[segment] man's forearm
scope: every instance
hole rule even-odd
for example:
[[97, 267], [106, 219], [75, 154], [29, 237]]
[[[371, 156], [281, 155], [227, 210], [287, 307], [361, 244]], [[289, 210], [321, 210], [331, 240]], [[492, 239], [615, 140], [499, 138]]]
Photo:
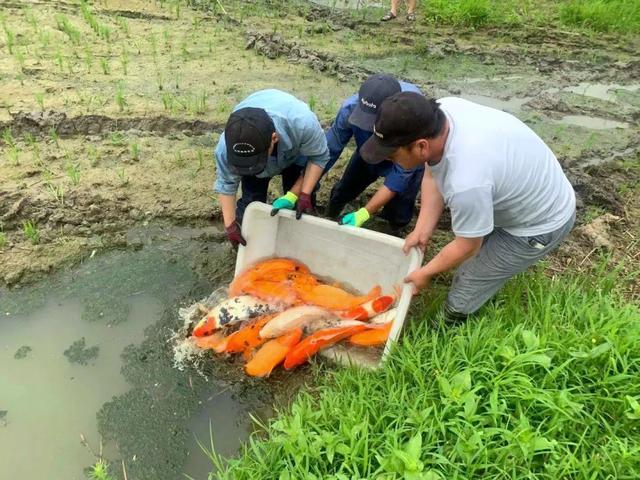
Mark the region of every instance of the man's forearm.
[[296, 193], [297, 195], [300, 193], [311, 194], [315, 188], [324, 171], [323, 168], [311, 162], [309, 162], [306, 167], [304, 175], [302, 179], [302, 184], [300, 192]]
[[423, 273], [431, 277], [437, 274], [443, 273], [457, 267], [465, 261], [475, 255], [479, 250], [482, 244], [482, 238], [472, 239], [458, 237], [449, 243], [430, 261], [422, 268]]
[[396, 193], [390, 190], [390, 189], [383, 185], [378, 189], [374, 195], [365, 206], [366, 209], [370, 215], [373, 215], [386, 205], [390, 201], [395, 197]]
[[236, 201], [235, 196], [222, 194], [219, 194], [218, 198], [222, 211], [223, 220], [225, 227], [231, 226], [236, 219]]

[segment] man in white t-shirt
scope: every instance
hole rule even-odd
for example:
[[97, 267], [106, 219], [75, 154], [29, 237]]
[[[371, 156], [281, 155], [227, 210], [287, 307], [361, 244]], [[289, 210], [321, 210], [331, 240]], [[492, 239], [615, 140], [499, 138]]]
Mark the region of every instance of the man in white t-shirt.
[[457, 268], [445, 305], [446, 318], [458, 321], [477, 310], [498, 291], [509, 278], [523, 271], [553, 250], [571, 230], [575, 220], [575, 193], [552, 151], [529, 127], [512, 115], [459, 98], [449, 97], [436, 101], [411, 92], [401, 92], [386, 99], [377, 115], [374, 134], [361, 150], [364, 160], [373, 164], [389, 158], [405, 169], [427, 164], [421, 188], [421, 210], [415, 228], [405, 241], [405, 252], [415, 246], [425, 250], [445, 206], [451, 210], [452, 229], [456, 237], [424, 266], [410, 274], [405, 281], [413, 283], [416, 291], [427, 286], [434, 275]]

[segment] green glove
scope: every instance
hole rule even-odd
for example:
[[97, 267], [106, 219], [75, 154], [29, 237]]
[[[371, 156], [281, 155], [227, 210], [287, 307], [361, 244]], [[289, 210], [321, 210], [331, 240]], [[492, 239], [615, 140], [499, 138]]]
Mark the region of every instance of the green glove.
[[366, 208], [362, 207], [358, 211], [349, 213], [342, 217], [339, 223], [343, 225], [346, 225], [358, 227], [362, 226], [370, 217], [370, 215]]
[[293, 210], [298, 199], [297, 195], [296, 195], [289, 190], [286, 194], [278, 198], [273, 202], [272, 207], [271, 216], [275, 216], [280, 209], [284, 209]]

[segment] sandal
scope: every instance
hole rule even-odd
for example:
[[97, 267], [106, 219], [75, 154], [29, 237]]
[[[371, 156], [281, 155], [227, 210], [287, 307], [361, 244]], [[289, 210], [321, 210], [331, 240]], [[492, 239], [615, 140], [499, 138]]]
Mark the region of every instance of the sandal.
[[406, 19], [407, 17], [407, 21], [412, 22], [416, 21], [416, 15], [413, 11], [412, 13], [408, 13]]
[[394, 14], [390, 11], [386, 13], [381, 19], [382, 22], [385, 22], [393, 20], [397, 18], [397, 15]]

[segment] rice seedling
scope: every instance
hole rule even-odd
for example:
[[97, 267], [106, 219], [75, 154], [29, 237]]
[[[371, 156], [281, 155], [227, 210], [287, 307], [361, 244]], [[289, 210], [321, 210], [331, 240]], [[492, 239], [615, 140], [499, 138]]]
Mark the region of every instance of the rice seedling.
[[[211, 449], [212, 478], [240, 480], [258, 478], [334, 478], [416, 478], [425, 479], [510, 478], [547, 479], [640, 478], [638, 419], [640, 415], [640, 311], [637, 305], [624, 302], [616, 288], [632, 280], [604, 261], [586, 276], [568, 272], [556, 278], [547, 277], [541, 269], [510, 281], [496, 300], [460, 327], [447, 326], [435, 313], [439, 302], [426, 303], [419, 298], [406, 332], [383, 367], [374, 372], [354, 367], [328, 371], [316, 365], [314, 389], [302, 390], [287, 408], [252, 436], [240, 457], [224, 460]], [[444, 292], [434, 291], [429, 296], [442, 299]]]
[[55, 18], [58, 30], [59, 30], [66, 34], [70, 41], [75, 45], [79, 45], [81, 38], [81, 33], [78, 29], [74, 27], [66, 16], [61, 14], [57, 14]]
[[170, 33], [168, 29], [164, 29], [163, 32], [164, 46], [165, 44], [165, 50], [170, 51], [172, 47], [171, 46], [171, 38]]
[[116, 16], [116, 22], [119, 27], [128, 39], [129, 35], [130, 37], [130, 32], [128, 23], [126, 19], [121, 16], [117, 15], [119, 16]]
[[1, 250], [6, 246], [7, 242], [7, 237], [5, 232], [0, 230], [0, 250]]
[[49, 45], [51, 40], [51, 36], [49, 31], [42, 30], [38, 35], [38, 39], [40, 44], [43, 49], [46, 49]]
[[173, 94], [167, 92], [163, 92], [161, 95], [161, 99], [163, 104], [164, 109], [168, 111], [173, 111], [174, 103], [174, 98]]
[[45, 93], [43, 92], [38, 92], [35, 94], [35, 98], [37, 103], [42, 111], [44, 111], [44, 101]]
[[15, 166], [17, 166], [20, 164], [19, 159], [20, 150], [19, 149], [16, 145], [14, 145], [9, 148], [7, 155], [8, 155], [9, 162]]
[[19, 66], [21, 72], [25, 71], [24, 70], [26, 57], [25, 58], [25, 53], [22, 51], [16, 51], [14, 55], [14, 57], [16, 60]]
[[13, 49], [15, 45], [15, 33], [6, 26], [6, 24], [3, 24], [3, 26], [5, 34], [5, 39], [7, 48], [10, 55], [13, 55]]
[[48, 133], [51, 140], [56, 146], [58, 148], [60, 148], [59, 139], [60, 139], [59, 135], [56, 130], [55, 127], [51, 126]]
[[186, 162], [183, 156], [181, 151], [177, 151], [174, 155], [174, 163], [176, 167], [180, 168], [184, 168], [186, 164]]
[[100, 161], [100, 154], [98, 150], [95, 146], [91, 145], [90, 144], [87, 148], [87, 155], [89, 159], [91, 167], [97, 167]]
[[58, 48], [55, 55], [56, 61], [57, 64], [61, 72], [64, 70], [64, 59], [62, 53], [59, 48]]
[[110, 74], [110, 70], [109, 59], [107, 58], [101, 58], [100, 60], [100, 64], [102, 71], [104, 75], [108, 75]]
[[40, 31], [40, 23], [36, 17], [34, 12], [30, 6], [27, 11], [26, 17], [28, 22], [31, 26], [35, 34], [38, 35]]
[[72, 185], [77, 186], [80, 182], [80, 172], [79, 165], [76, 163], [68, 162], [66, 166], [66, 172], [67, 176], [72, 184]]
[[13, 136], [12, 131], [10, 127], [7, 127], [3, 130], [2, 134], [2, 138], [4, 142], [7, 146], [11, 147], [16, 145], [15, 139]]
[[126, 173], [124, 167], [122, 167], [118, 169], [117, 168], [116, 173], [123, 185], [127, 185], [129, 183], [129, 179], [126, 177]]
[[23, 221], [23, 233], [26, 239], [28, 239], [33, 245], [37, 245], [40, 241], [40, 234], [37, 226], [35, 222], [31, 220]]
[[128, 73], [129, 55], [127, 50], [126, 47], [123, 47], [120, 59], [122, 67], [123, 73], [126, 76]]
[[130, 150], [131, 156], [134, 161], [139, 161], [140, 157], [140, 147], [138, 143], [133, 141], [130, 145]]
[[113, 146], [120, 146], [124, 145], [124, 137], [122, 133], [116, 131], [111, 133], [110, 137], [110, 141]]
[[121, 112], [125, 109], [126, 105], [125, 90], [124, 82], [121, 80], [116, 83], [115, 101], [118, 107]]
[[311, 111], [316, 112], [317, 102], [317, 98], [312, 94], [309, 99], [308, 105]]
[[87, 71], [87, 73], [91, 73], [91, 71], [93, 64], [94, 56], [93, 58], [93, 53], [89, 45], [85, 43], [84, 50], [84, 58], [83, 56], [84, 61]]

